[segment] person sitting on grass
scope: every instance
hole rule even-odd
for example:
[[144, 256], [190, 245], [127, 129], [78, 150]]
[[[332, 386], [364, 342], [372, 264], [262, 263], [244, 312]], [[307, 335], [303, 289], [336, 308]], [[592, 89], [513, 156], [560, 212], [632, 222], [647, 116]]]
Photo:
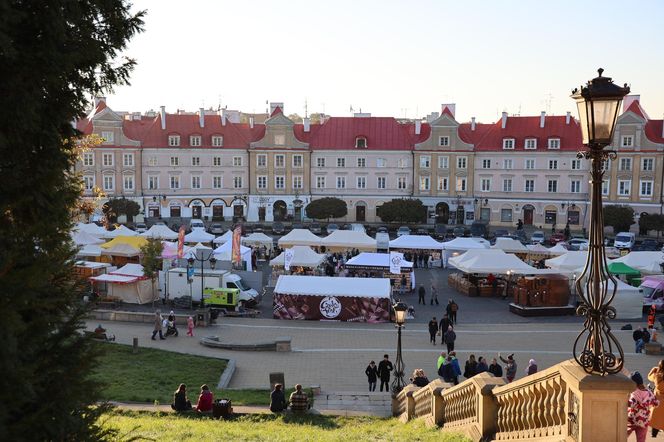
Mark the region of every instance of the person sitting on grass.
[[302, 390], [302, 385], [298, 383], [295, 387], [295, 392], [291, 393], [289, 401], [290, 403], [290, 407], [293, 412], [306, 412], [309, 407], [308, 401], [308, 397]]
[[213, 406], [213, 395], [209, 388], [205, 383], [201, 387], [201, 391], [199, 396], [197, 405], [195, 410], [201, 413], [211, 413]]
[[186, 384], [180, 384], [178, 388], [174, 394], [174, 399], [172, 405], [171, 403], [171, 408], [177, 412], [183, 412], [191, 410], [192, 408], [191, 402], [187, 399], [186, 388]]
[[274, 389], [271, 393], [270, 398], [270, 410], [275, 413], [283, 412], [286, 409], [287, 405], [285, 400], [285, 396], [282, 388], [282, 384], [276, 383]]

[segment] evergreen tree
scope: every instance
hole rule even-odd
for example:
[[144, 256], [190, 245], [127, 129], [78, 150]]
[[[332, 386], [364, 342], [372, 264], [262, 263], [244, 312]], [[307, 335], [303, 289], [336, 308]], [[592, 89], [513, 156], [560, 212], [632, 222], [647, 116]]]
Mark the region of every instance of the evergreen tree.
[[80, 177], [72, 172], [78, 153], [77, 133], [70, 123], [85, 113], [90, 95], [103, 93], [114, 85], [125, 83], [134, 64], [132, 60], [117, 58], [131, 37], [141, 30], [143, 13], [132, 15], [125, 0], [17, 0], [0, 2], [0, 177], [0, 316], [0, 337], [0, 404], [0, 440], [102, 440], [110, 435], [98, 426], [98, 416], [105, 408], [95, 407], [98, 387], [88, 376], [95, 363], [94, 347], [81, 333], [85, 312], [73, 273], [74, 250], [69, 234], [82, 189]]
[[153, 305], [154, 307], [155, 293], [155, 281], [158, 276], [162, 261], [161, 255], [163, 250], [163, 246], [161, 240], [154, 238], [147, 238], [147, 243], [141, 247], [142, 263], [144, 276], [152, 280], [152, 295]]

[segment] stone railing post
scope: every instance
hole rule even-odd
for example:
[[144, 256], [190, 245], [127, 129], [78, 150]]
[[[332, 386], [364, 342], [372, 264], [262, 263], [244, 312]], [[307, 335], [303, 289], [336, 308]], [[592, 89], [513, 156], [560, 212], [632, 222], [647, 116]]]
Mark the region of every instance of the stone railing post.
[[484, 438], [488, 438], [497, 432], [497, 415], [498, 407], [492, 392], [494, 387], [505, 385], [506, 381], [502, 378], [497, 378], [488, 373], [482, 373], [470, 379], [477, 385], [477, 392], [479, 393], [478, 416], [479, 433]]
[[403, 389], [397, 396], [392, 398], [392, 408], [393, 416], [397, 418], [404, 423], [413, 418], [415, 411], [415, 402], [412, 394], [419, 388], [411, 384], [403, 388]]
[[432, 413], [432, 419], [430, 423], [437, 426], [443, 426], [444, 408], [445, 402], [442, 396], [442, 392], [448, 388], [452, 388], [453, 384], [447, 383], [439, 379], [437, 379], [429, 383], [429, 387], [431, 388], [432, 392], [432, 405], [431, 409]]

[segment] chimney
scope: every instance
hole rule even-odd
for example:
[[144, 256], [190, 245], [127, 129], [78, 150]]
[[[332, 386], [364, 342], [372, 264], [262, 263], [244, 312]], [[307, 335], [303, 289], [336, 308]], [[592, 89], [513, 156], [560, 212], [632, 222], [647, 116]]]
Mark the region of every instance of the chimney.
[[471, 131], [475, 131], [476, 127], [476, 119], [477, 118], [473, 117], [471, 119]]
[[226, 126], [226, 120], [227, 122], [226, 115], [222, 114], [221, 118], [221, 122], [222, 126]]
[[306, 133], [310, 132], [310, 119], [308, 118], [303, 118], [303, 128]]
[[269, 105], [270, 109], [269, 114], [271, 115], [278, 106], [284, 114], [285, 116], [284, 103], [282, 102], [270, 102]]
[[249, 120], [249, 124], [250, 128], [254, 129], [254, 117], [250, 117]]
[[205, 112], [203, 107], [199, 108], [199, 124], [201, 128], [204, 128], [204, 122]]
[[640, 102], [640, 95], [628, 95], [624, 97], [623, 102], [623, 112], [625, 112], [635, 100]]
[[546, 112], [544, 111], [541, 112], [540, 121], [540, 128], [544, 128], [545, 126], [545, 122]]
[[94, 99], [94, 105], [95, 109], [101, 102], [106, 102], [106, 97], [102, 96], [95, 96]]
[[506, 128], [507, 118], [508, 115], [507, 112], [502, 112], [501, 128], [504, 129]]
[[571, 113], [569, 110], [566, 114], [566, 124], [569, 125], [571, 117]]
[[420, 135], [421, 133], [421, 122], [420, 120], [416, 120], [415, 123], [415, 133], [416, 135]]
[[450, 103], [446, 104], [442, 104], [441, 107], [441, 113], [444, 112], [444, 111], [446, 107], [451, 114], [453, 118], [454, 116], [455, 118], [455, 112], [456, 104], [454, 103]]
[[166, 115], [165, 106], [161, 106], [161, 114], [160, 112], [161, 120], [161, 126], [162, 130], [165, 130], [166, 128]]

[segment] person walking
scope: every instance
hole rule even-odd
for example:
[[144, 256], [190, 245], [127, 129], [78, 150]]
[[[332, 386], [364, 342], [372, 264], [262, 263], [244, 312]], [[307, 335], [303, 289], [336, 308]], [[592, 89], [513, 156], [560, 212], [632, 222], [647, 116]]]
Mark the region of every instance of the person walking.
[[[636, 442], [646, 442], [647, 430], [651, 420], [651, 415], [650, 408], [659, 406], [659, 401], [656, 397], [643, 383], [643, 378], [638, 371], [632, 374], [631, 379], [636, 383], [636, 389], [630, 394], [628, 402], [627, 417], [628, 426], [627, 436], [629, 437], [633, 431], [636, 433]], [[653, 428], [654, 435], [656, 430]]]
[[450, 322], [447, 314], [444, 314], [443, 317], [440, 322], [439, 326], [439, 330], [441, 334], [441, 344], [442, 346], [445, 342], [444, 336], [448, 328], [451, 324]]
[[475, 354], [471, 354], [465, 364], [465, 366], [463, 376], [467, 379], [468, 379], [474, 376], [478, 373], [477, 368], [478, 370], [478, 364], [475, 358]]
[[537, 373], [538, 369], [536, 362], [534, 359], [530, 359], [528, 365], [525, 370], [525, 374], [527, 375], [531, 375]]
[[503, 377], [503, 369], [497, 361], [496, 358], [493, 358], [491, 363], [488, 367], [488, 372], [492, 374], [496, 377], [501, 378]]
[[445, 362], [447, 357], [447, 353], [445, 352], [441, 352], [440, 355], [437, 360], [437, 370], [440, 370], [441, 364], [442, 366]]
[[511, 383], [515, 379], [517, 371], [517, 364], [514, 359], [513, 354], [508, 355], [506, 361], [499, 352], [499, 358], [502, 362], [506, 364], [505, 369], [505, 377], [508, 383]]
[[426, 305], [425, 298], [426, 291], [423, 285], [421, 283], [420, 286], [418, 290], [418, 296], [419, 294], [418, 301], [418, 305], [421, 304]]
[[378, 368], [378, 375], [381, 381], [380, 388], [381, 393], [384, 386], [386, 392], [389, 392], [389, 388], [390, 374], [393, 369], [393, 365], [389, 360], [389, 355], [385, 354], [383, 360], [379, 363]]
[[657, 366], [651, 369], [648, 375], [648, 379], [655, 384], [655, 390], [654, 392], [659, 403], [652, 411], [650, 418], [651, 420], [650, 424], [652, 428], [651, 433], [653, 438], [656, 437], [659, 431], [664, 429], [664, 359], [659, 362]]
[[452, 326], [450, 325], [444, 335], [445, 342], [447, 347], [447, 352], [449, 353], [453, 351], [454, 351], [456, 336]]
[[434, 303], [435, 301], [436, 305], [439, 305], [437, 290], [436, 286], [433, 282], [431, 285], [430, 292], [431, 290], [431, 305], [435, 304]]
[[187, 320], [187, 327], [188, 331], [187, 332], [187, 336], [193, 337], [194, 336], [193, 331], [195, 324], [192, 316], [189, 316]]
[[438, 322], [436, 318], [437, 317], [433, 317], [431, 321], [429, 321], [428, 326], [428, 328], [430, 336], [430, 341], [434, 346], [436, 343], [436, 335], [438, 332]]
[[153, 340], [157, 339], [156, 338], [157, 332], [159, 335], [160, 340], [166, 339], [163, 335], [162, 326], [163, 319], [159, 310], [158, 309], [155, 313], [153, 330], [151, 338]]
[[457, 323], [457, 316], [458, 306], [454, 300], [450, 299], [449, 298], [448, 304], [446, 307], [446, 311], [448, 315], [451, 324], [454, 325]]
[[376, 387], [377, 380], [378, 374], [378, 369], [374, 361], [372, 360], [364, 371], [367, 376], [369, 384], [369, 391], [375, 391]]

